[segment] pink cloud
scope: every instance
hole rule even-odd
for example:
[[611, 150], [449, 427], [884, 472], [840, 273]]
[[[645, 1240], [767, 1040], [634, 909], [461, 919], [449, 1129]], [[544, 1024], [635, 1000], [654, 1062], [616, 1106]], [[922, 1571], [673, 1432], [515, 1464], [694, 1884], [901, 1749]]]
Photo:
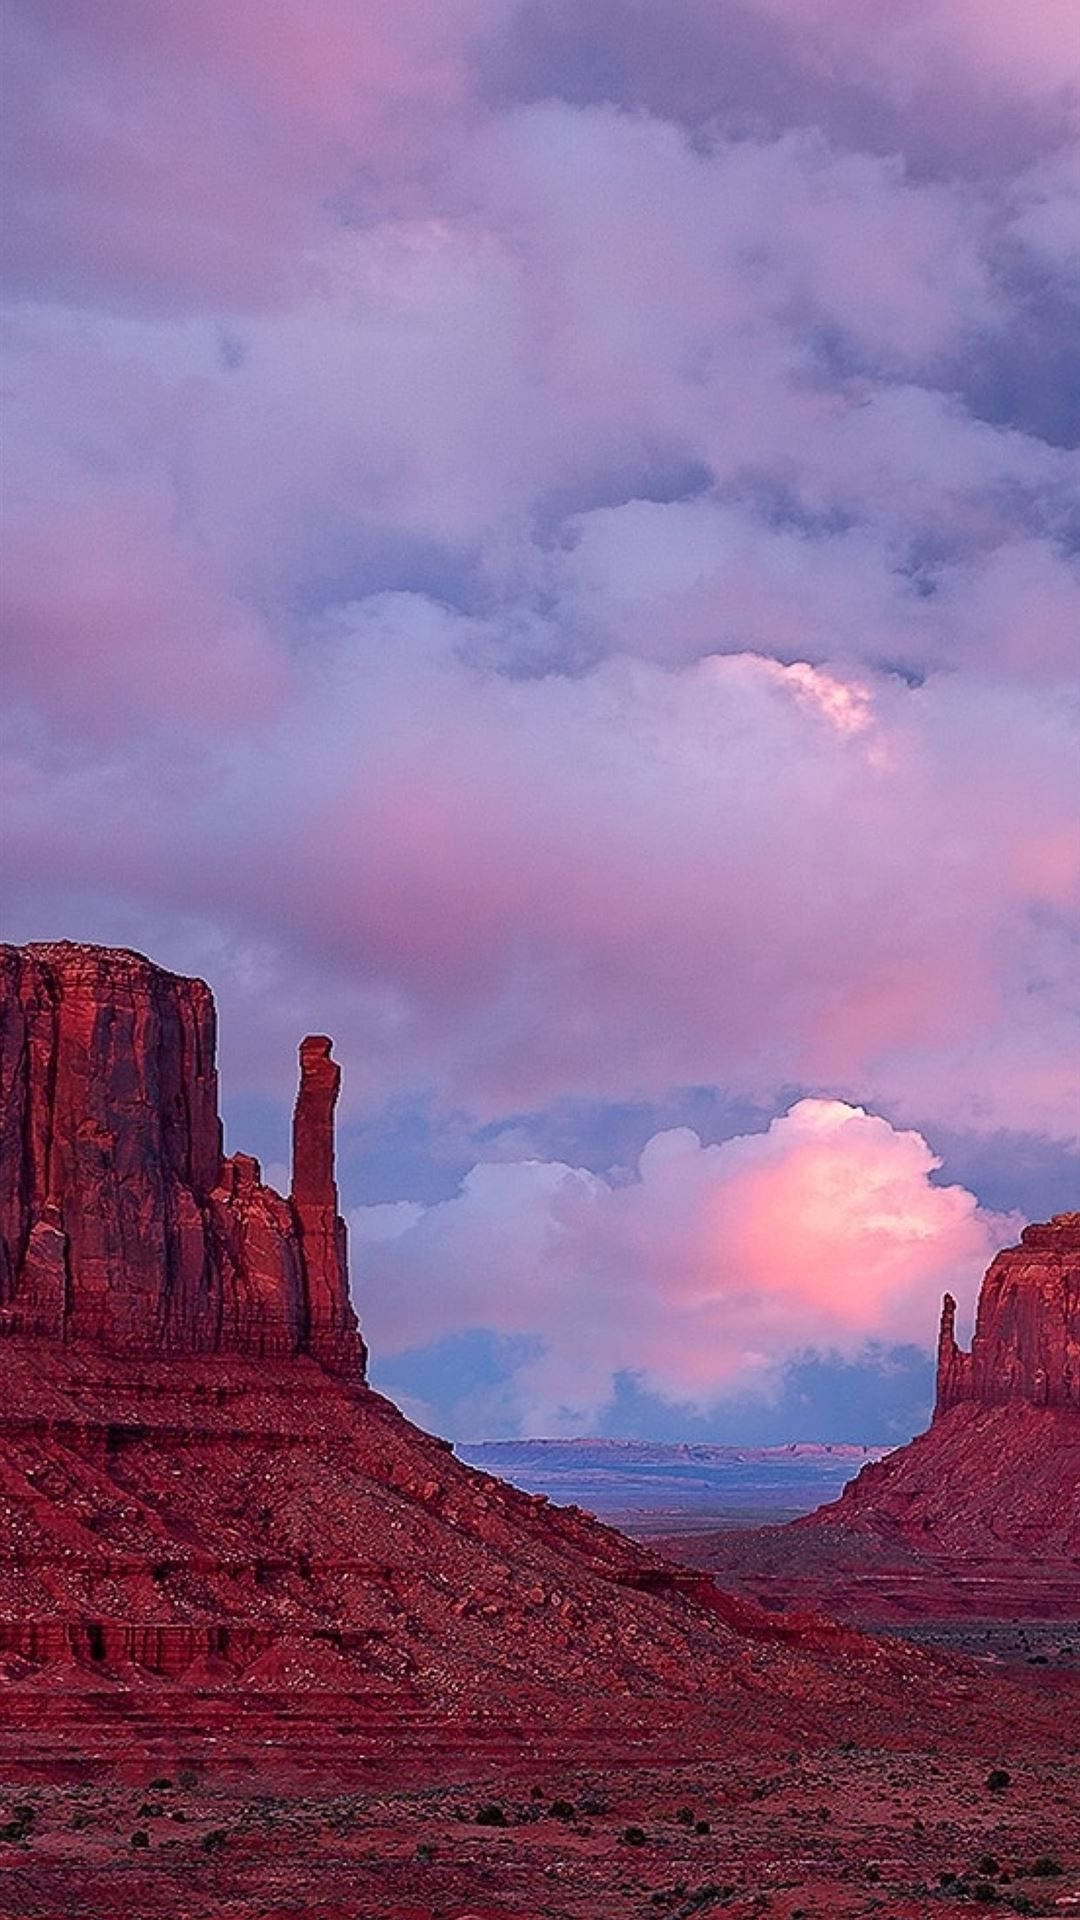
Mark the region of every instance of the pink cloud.
[[819, 58], [842, 61], [849, 75], [873, 81], [905, 102], [916, 88], [937, 87], [943, 64], [973, 91], [993, 88], [1005, 94], [1074, 97], [1080, 82], [1080, 49], [1077, 42], [1075, 10], [1069, 0], [1039, 0], [1039, 5], [1020, 14], [1009, 0], [918, 0], [899, 10], [887, 0], [752, 0], [754, 7], [804, 36]]
[[633, 1371], [651, 1392], [701, 1408], [734, 1391], [769, 1393], [784, 1365], [814, 1350], [857, 1356], [873, 1341], [932, 1346], [941, 1291], [948, 1286], [970, 1307], [979, 1278], [997, 1244], [1020, 1224], [983, 1212], [964, 1188], [935, 1186], [929, 1177], [939, 1164], [920, 1134], [897, 1131], [879, 1117], [838, 1101], [804, 1100], [762, 1132], [706, 1148], [689, 1128], [658, 1134], [648, 1142], [632, 1175], [604, 1179], [579, 1168], [537, 1160], [477, 1165], [454, 1198], [429, 1207], [401, 1205], [358, 1209], [352, 1216], [359, 1305], [377, 1350], [385, 1356], [473, 1327], [539, 1337], [543, 1350], [515, 1368], [510, 1391], [523, 1432], [587, 1431], [611, 1399], [618, 1373]]
[[492, 1119], [567, 1098], [652, 1098], [675, 1085], [716, 1084], [768, 1100], [787, 1085], [856, 1090], [889, 1110], [968, 1125], [1073, 1133], [1075, 1049], [1069, 1014], [1067, 914], [1077, 887], [1071, 724], [1055, 693], [936, 677], [918, 689], [881, 676], [748, 656], [713, 656], [679, 668], [614, 658], [589, 671], [514, 680], [477, 663], [485, 627], [409, 597], [387, 596], [312, 636], [289, 698], [247, 743], [177, 747], [119, 764], [23, 762], [5, 817], [22, 868], [217, 921], [264, 954], [261, 1002], [293, 1001], [297, 980], [319, 973], [323, 1018], [358, 1064], [364, 1099], [422, 1085], [444, 1102]]
[[462, 108], [472, 88], [466, 54], [471, 39], [501, 15], [499, 0], [403, 0], [390, 9], [367, 0], [315, 0], [304, 8], [283, 0], [220, 7], [188, 0], [150, 18], [133, 0], [112, 0], [91, 10], [62, 0], [41, 7], [32, 3], [14, 6], [8, 26], [9, 57], [17, 74], [7, 117], [8, 165], [19, 185], [6, 235], [8, 262], [20, 283], [71, 290], [77, 283], [107, 304], [159, 307], [224, 301], [245, 308], [275, 301], [304, 279], [304, 251], [336, 226], [333, 202], [365, 204], [390, 181], [404, 182], [423, 168], [445, 118]]
[[166, 732], [206, 738], [265, 725], [273, 716], [284, 688], [280, 665], [254, 612], [206, 579], [200, 558], [163, 525], [152, 499], [127, 493], [21, 525], [16, 514], [6, 522], [3, 597], [9, 639], [2, 650], [9, 693], [38, 706], [45, 700], [58, 733], [109, 749], [136, 727], [165, 725]]
[[1076, 894], [1070, 713], [1058, 693], [1076, 647], [1078, 579], [1066, 542], [1076, 455], [1030, 431], [990, 424], [952, 393], [985, 344], [1017, 342], [1017, 388], [1040, 358], [1022, 347], [1033, 271], [1064, 298], [1073, 173], [1052, 132], [1063, 13], [1008, 28], [995, 5], [772, 7], [777, 34], [878, 116], [883, 96], [919, 102], [911, 126], [955, 118], [954, 59], [997, 129], [1020, 98], [1048, 130], [1041, 157], [964, 182], [808, 131], [798, 88], [787, 129], [768, 136], [755, 113], [697, 132], [633, 107], [502, 103], [484, 90], [481, 53], [512, 19], [502, 2], [168, 7], [149, 35], [144, 7], [17, 7], [16, 53], [28, 85], [13, 131], [19, 302], [9, 376], [12, 555], [4, 583], [11, 683], [8, 838], [14, 880], [54, 891], [75, 933], [87, 894], [168, 932], [175, 964], [223, 965], [251, 1022], [246, 1072], [270, 1073], [261, 1039], [317, 995], [372, 1100], [414, 1090], [491, 1118], [574, 1097], [626, 1099], [705, 1082], [767, 1098], [792, 1084], [848, 1094], [902, 1115], [1066, 1133], [1073, 1127], [1067, 919]]

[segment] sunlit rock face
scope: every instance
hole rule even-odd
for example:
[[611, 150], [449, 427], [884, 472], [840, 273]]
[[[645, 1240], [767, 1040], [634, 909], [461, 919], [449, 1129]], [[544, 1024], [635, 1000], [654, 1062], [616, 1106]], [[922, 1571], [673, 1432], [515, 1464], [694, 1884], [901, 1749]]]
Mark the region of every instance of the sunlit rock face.
[[286, 1355], [308, 1353], [331, 1371], [362, 1376], [365, 1354], [349, 1299], [344, 1222], [339, 1218], [333, 1167], [333, 1113], [341, 1075], [324, 1036], [303, 1041], [294, 1133], [294, 1192], [288, 1200], [263, 1183], [258, 1162], [245, 1154], [224, 1157], [217, 1100], [216, 1027], [212, 994], [202, 981], [174, 976], [138, 954], [64, 942], [0, 950], [0, 1330], [96, 1344], [117, 1353]]
[[939, 1340], [935, 1421], [965, 1402], [987, 1408], [1022, 1402], [1038, 1407], [1080, 1411], [1080, 1212], [1069, 1212], [1024, 1229], [1019, 1244], [997, 1254], [982, 1283], [971, 1352], [958, 1348], [954, 1332], [955, 1302], [948, 1294], [944, 1302]]

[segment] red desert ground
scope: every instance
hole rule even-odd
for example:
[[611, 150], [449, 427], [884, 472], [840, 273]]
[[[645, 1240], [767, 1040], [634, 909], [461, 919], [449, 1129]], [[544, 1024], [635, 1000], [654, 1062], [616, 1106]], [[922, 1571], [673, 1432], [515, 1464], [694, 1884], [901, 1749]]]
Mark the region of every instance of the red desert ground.
[[365, 1384], [366, 1355], [351, 1306], [334, 1174], [333, 1116], [340, 1074], [326, 1038], [302, 1041], [290, 1196], [274, 1193], [251, 1157], [222, 1155], [211, 991], [129, 952], [60, 943], [3, 949], [0, 1426], [0, 1915], [218, 1920], [603, 1920], [603, 1916], [951, 1916], [968, 1911], [1080, 1914], [1080, 1213], [1029, 1228], [986, 1274], [971, 1354], [956, 1347], [949, 1302], [941, 1325], [938, 1406], [929, 1432], [861, 1473], [837, 1502], [794, 1524], [642, 1543], [464, 1465]]

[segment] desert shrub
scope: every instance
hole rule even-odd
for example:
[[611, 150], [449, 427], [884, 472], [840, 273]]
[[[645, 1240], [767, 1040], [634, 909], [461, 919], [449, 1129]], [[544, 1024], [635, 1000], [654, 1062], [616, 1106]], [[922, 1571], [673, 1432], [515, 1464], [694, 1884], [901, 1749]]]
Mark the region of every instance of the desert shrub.
[[575, 1818], [575, 1809], [573, 1803], [563, 1798], [557, 1798], [552, 1801], [548, 1810], [550, 1817], [569, 1822]]
[[990, 1881], [982, 1880], [975, 1883], [972, 1888], [972, 1896], [974, 1900], [983, 1904], [994, 1904], [1000, 1899], [996, 1888]]
[[1029, 1875], [1033, 1877], [1049, 1878], [1061, 1875], [1063, 1871], [1062, 1863], [1056, 1858], [1048, 1855], [1042, 1855], [1035, 1859], [1027, 1869]]
[[503, 1807], [497, 1803], [492, 1802], [481, 1805], [477, 1810], [475, 1817], [475, 1823], [483, 1826], [496, 1827], [504, 1827], [508, 1824]]
[[0, 1840], [17, 1842], [26, 1838], [33, 1827], [36, 1817], [35, 1808], [27, 1803], [21, 1803], [13, 1806], [11, 1818], [0, 1826]]
[[677, 1811], [675, 1817], [677, 1822], [685, 1826], [691, 1826], [694, 1821], [694, 1814], [692, 1809], [687, 1806], [682, 1806]]
[[992, 1768], [988, 1774], [986, 1780], [986, 1787], [991, 1791], [1002, 1791], [1011, 1784], [1011, 1776], [1005, 1768]]
[[131, 1834], [130, 1845], [133, 1849], [144, 1849], [150, 1847], [150, 1839], [149, 1835], [145, 1829], [138, 1829]]
[[225, 1844], [227, 1837], [227, 1833], [225, 1829], [218, 1828], [209, 1830], [202, 1836], [201, 1845], [204, 1851], [215, 1851]]
[[980, 1858], [977, 1864], [978, 1872], [985, 1876], [996, 1875], [1000, 1871], [999, 1863], [996, 1857], [989, 1853], [985, 1853]]
[[630, 1825], [623, 1829], [621, 1837], [626, 1844], [637, 1846], [644, 1845], [646, 1841], [645, 1831], [636, 1825]]
[[695, 1833], [699, 1835], [708, 1835], [711, 1831], [711, 1824], [708, 1820], [700, 1819], [695, 1822]]

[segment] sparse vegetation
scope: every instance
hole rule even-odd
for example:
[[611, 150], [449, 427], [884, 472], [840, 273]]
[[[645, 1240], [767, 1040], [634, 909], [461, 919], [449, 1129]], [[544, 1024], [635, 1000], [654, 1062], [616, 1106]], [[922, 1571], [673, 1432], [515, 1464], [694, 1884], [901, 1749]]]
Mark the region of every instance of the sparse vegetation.
[[16, 1843], [28, 1838], [35, 1823], [36, 1815], [34, 1807], [27, 1803], [21, 1803], [13, 1807], [11, 1818], [0, 1826], [0, 1841]]
[[508, 1823], [504, 1809], [499, 1803], [489, 1802], [481, 1805], [477, 1810], [475, 1817], [475, 1824], [483, 1826], [504, 1828]]

